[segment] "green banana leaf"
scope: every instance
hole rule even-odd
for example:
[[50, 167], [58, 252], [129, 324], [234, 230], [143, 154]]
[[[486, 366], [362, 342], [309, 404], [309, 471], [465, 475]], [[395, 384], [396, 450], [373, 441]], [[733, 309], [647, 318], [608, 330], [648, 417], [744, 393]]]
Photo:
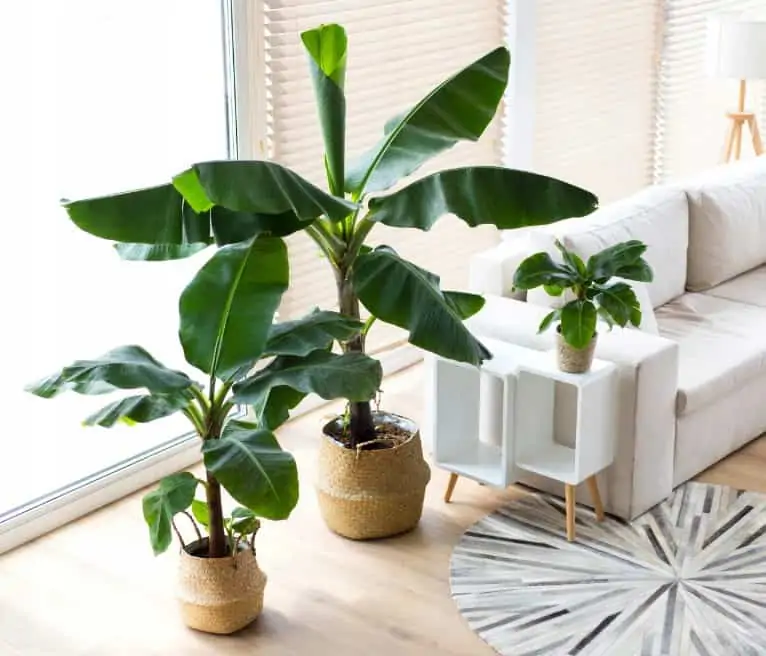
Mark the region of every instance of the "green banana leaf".
[[353, 286], [360, 300], [374, 316], [386, 322], [408, 330], [410, 343], [443, 357], [476, 365], [491, 357], [490, 353], [468, 330], [462, 321], [466, 303], [457, 303], [454, 296], [446, 298], [439, 285], [439, 277], [401, 258], [390, 247], [382, 246], [359, 256], [353, 271]]
[[317, 308], [300, 319], [275, 324], [271, 327], [264, 351], [266, 355], [283, 355], [304, 356], [316, 350], [328, 350], [335, 340], [342, 342], [349, 340], [360, 332], [363, 327], [363, 323], [336, 312], [328, 311], [321, 311]]
[[193, 499], [191, 506], [191, 512], [194, 518], [202, 527], [207, 528], [210, 522], [209, 509], [206, 502], [198, 499]]
[[[640, 305], [635, 293], [627, 283], [619, 282], [600, 289], [594, 300], [611, 316], [613, 322], [622, 327], [624, 327], [636, 317], [635, 310], [640, 309]], [[638, 322], [640, 325], [640, 313], [638, 316]]]
[[79, 360], [64, 368], [59, 372], [42, 380], [27, 386], [26, 390], [38, 396], [49, 398], [69, 390], [84, 394], [101, 394], [118, 389], [130, 389], [145, 388], [153, 393], [166, 394], [177, 392], [188, 388], [195, 383], [185, 374], [165, 367], [140, 346], [130, 345], [116, 348], [98, 358], [91, 360]]
[[452, 147], [460, 140], [476, 141], [482, 135], [494, 116], [506, 88], [511, 55], [506, 48], [500, 47], [482, 57], [439, 85], [403, 116], [397, 116], [385, 124], [383, 140], [354, 163], [347, 175], [345, 189], [359, 197], [364, 190], [370, 192], [387, 189], [403, 177], [412, 173], [432, 157]]
[[260, 522], [256, 514], [248, 508], [237, 506], [232, 511], [229, 526], [230, 530], [236, 535], [250, 535], [256, 532], [260, 527]]
[[314, 393], [327, 400], [342, 398], [352, 401], [366, 401], [372, 399], [379, 388], [382, 376], [382, 369], [379, 361], [360, 353], [346, 353], [340, 355], [325, 351], [315, 351], [304, 357], [279, 356], [268, 366], [237, 384], [233, 388], [235, 401], [260, 407], [273, 387], [287, 386], [304, 393]]
[[437, 220], [447, 214], [455, 214], [471, 227], [488, 224], [501, 229], [509, 229], [547, 224], [564, 218], [584, 216], [592, 212], [597, 206], [597, 198], [592, 193], [563, 181], [529, 172], [490, 166], [477, 166], [445, 170], [424, 177], [388, 195], [371, 198], [369, 202], [370, 218], [390, 226], [430, 230]]
[[580, 277], [577, 271], [565, 263], [561, 264], [555, 262], [548, 252], [539, 252], [528, 257], [519, 265], [514, 274], [513, 285], [515, 289], [527, 290], [542, 286], [549, 288], [551, 292], [559, 292], [551, 295], [560, 295], [559, 289], [571, 287], [579, 283]]
[[[640, 240], [628, 240], [604, 249], [590, 257], [587, 263], [587, 272], [590, 277], [596, 280], [605, 282], [613, 276], [627, 277], [622, 275], [623, 268], [629, 272], [642, 260], [642, 256], [648, 247]], [[645, 270], [642, 265], [635, 270], [641, 273]]]
[[210, 234], [209, 217], [204, 214], [197, 214], [170, 183], [160, 186], [119, 194], [76, 201], [65, 201], [64, 206], [71, 220], [84, 231], [102, 238], [125, 243], [163, 244], [189, 244], [209, 242]]
[[340, 25], [328, 24], [302, 33], [301, 38], [309, 58], [309, 65], [316, 98], [316, 102], [325, 148], [325, 165], [330, 191], [336, 196], [343, 196], [345, 160], [345, 135], [346, 105], [344, 87], [346, 67], [347, 39], [345, 31]]
[[261, 234], [269, 236], [283, 237], [304, 229], [308, 224], [301, 220], [291, 211], [278, 214], [262, 214], [229, 210], [223, 207], [216, 206], [210, 211], [211, 225], [216, 244], [220, 246], [245, 241]]
[[597, 317], [597, 311], [595, 305], [589, 300], [575, 300], [566, 304], [561, 310], [561, 332], [566, 342], [575, 349], [583, 349], [588, 346], [596, 331]]
[[442, 291], [444, 297], [461, 319], [467, 319], [479, 312], [485, 306], [485, 299], [481, 296], [465, 292], [453, 291]]
[[123, 260], [132, 261], [165, 261], [183, 259], [192, 256], [208, 247], [209, 243], [202, 243], [197, 242], [186, 244], [152, 244], [130, 243], [118, 243], [114, 244], [115, 249]]
[[205, 467], [238, 502], [251, 510], [257, 515], [268, 519], [279, 520], [287, 518], [297, 503], [299, 494], [297, 468], [293, 456], [281, 449], [274, 434], [248, 422], [233, 420], [226, 425], [220, 439], [207, 440], [203, 445], [203, 456]]
[[118, 388], [101, 380], [93, 380], [86, 378], [80, 380], [67, 378], [62, 370], [44, 378], [34, 382], [25, 386], [25, 390], [38, 396], [44, 398], [52, 398], [65, 391], [72, 391], [84, 395], [102, 395], [115, 392]]
[[262, 394], [258, 399], [258, 404], [250, 404], [259, 425], [270, 430], [276, 430], [290, 418], [290, 411], [295, 408], [308, 394], [284, 385], [271, 388], [266, 394]]
[[333, 220], [343, 219], [357, 208], [357, 204], [331, 195], [313, 185], [291, 170], [273, 162], [261, 161], [230, 160], [199, 163], [173, 179], [189, 204], [198, 212], [209, 211], [214, 205], [238, 212], [277, 215], [292, 212], [303, 222], [311, 222], [323, 214]]
[[180, 337], [186, 359], [192, 365], [209, 374], [225, 378], [242, 366], [257, 359], [263, 352], [273, 319], [289, 280], [287, 252], [284, 242], [277, 237], [258, 237], [245, 242], [222, 247], [200, 270], [182, 293], [180, 301]]
[[142, 501], [144, 518], [149, 528], [151, 545], [156, 556], [167, 550], [172, 540], [172, 521], [174, 516], [190, 507], [193, 501], [198, 481], [191, 473], [183, 472], [162, 478], [157, 489], [145, 495]]
[[121, 399], [107, 405], [85, 419], [82, 425], [89, 426], [99, 426], [109, 428], [120, 422], [130, 425], [138, 423], [146, 423], [172, 415], [185, 407], [190, 403], [190, 399], [182, 393], [154, 395], [136, 395]]

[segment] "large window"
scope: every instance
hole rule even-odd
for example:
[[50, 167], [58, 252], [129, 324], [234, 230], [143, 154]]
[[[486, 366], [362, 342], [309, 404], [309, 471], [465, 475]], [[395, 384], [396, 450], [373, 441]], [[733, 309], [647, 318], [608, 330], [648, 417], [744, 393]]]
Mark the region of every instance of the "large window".
[[18, 163], [3, 187], [14, 211], [6, 206], [3, 255], [0, 259], [2, 294], [2, 432], [3, 474], [0, 478], [0, 523], [41, 502], [50, 494], [142, 455], [183, 434], [185, 424], [171, 418], [136, 428], [82, 428], [79, 422], [111, 399], [70, 394], [46, 401], [23, 392], [23, 385], [77, 359], [97, 356], [121, 344], [140, 344], [170, 366], [185, 367], [177, 338], [177, 298], [201, 262], [200, 258], [174, 263], [133, 263], [121, 261], [108, 243], [78, 231], [58, 204], [61, 198], [75, 199], [157, 184], [196, 160], [227, 157], [227, 122], [222, 13], [220, 4], [211, 0], [132, 0], [128, 2], [69, 0], [46, 5], [39, 15], [20, 20], [21, 3], [5, 3], [0, 10], [0, 21], [19, 30], [13, 59], [22, 72], [17, 85], [5, 86], [3, 104], [14, 113], [3, 143], [5, 165]]

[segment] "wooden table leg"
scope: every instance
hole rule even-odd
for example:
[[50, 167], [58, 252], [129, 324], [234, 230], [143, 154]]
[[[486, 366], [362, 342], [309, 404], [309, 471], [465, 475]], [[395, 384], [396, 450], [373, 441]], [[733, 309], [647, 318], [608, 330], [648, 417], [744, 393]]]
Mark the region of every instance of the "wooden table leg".
[[565, 483], [566, 518], [566, 524], [567, 538], [571, 543], [575, 538], [575, 497], [576, 487]]
[[596, 476], [592, 475], [586, 479], [586, 480], [592, 500], [596, 517], [598, 521], [603, 521], [604, 517], [604, 510], [598, 487]]
[[452, 472], [450, 475], [446, 490], [444, 496], [444, 503], [450, 503], [452, 495], [458, 479], [458, 474]]

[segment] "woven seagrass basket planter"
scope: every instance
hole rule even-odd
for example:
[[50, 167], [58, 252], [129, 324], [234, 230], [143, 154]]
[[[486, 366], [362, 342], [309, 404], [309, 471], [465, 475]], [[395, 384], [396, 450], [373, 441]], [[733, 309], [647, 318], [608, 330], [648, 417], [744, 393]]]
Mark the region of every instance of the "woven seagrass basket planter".
[[207, 546], [207, 538], [187, 545], [181, 552], [177, 595], [183, 620], [191, 628], [212, 634], [229, 634], [245, 627], [254, 621], [262, 611], [265, 587], [267, 578], [258, 566], [254, 552], [248, 545], [244, 547], [234, 556], [213, 559], [193, 554], [205, 553]]
[[568, 373], [583, 373], [588, 372], [591, 368], [597, 343], [597, 335], [595, 335], [584, 349], [576, 349], [567, 343], [560, 332], [557, 332], [557, 357], [558, 365], [560, 370]]
[[327, 435], [328, 428], [333, 422], [327, 425], [320, 445], [317, 487], [319, 505], [324, 521], [331, 530], [347, 538], [361, 540], [388, 537], [409, 531], [417, 525], [422, 514], [425, 490], [430, 478], [430, 470], [423, 457], [420, 435], [416, 425], [408, 419], [388, 413], [374, 413], [375, 425], [390, 422], [410, 433], [408, 437], [377, 450], [349, 449]]

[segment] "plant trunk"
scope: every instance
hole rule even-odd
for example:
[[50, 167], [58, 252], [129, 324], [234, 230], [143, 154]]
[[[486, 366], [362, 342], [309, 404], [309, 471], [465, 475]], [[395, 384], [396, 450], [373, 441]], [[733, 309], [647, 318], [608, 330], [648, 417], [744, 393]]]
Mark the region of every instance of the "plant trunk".
[[208, 471], [207, 478], [206, 496], [209, 514], [209, 542], [208, 557], [213, 558], [221, 558], [226, 556], [227, 542], [224, 528], [221, 498], [221, 490], [220, 483]]
[[[353, 448], [361, 443], [375, 438], [375, 430], [369, 401], [350, 403], [350, 422], [349, 426], [350, 444]], [[336, 275], [339, 309], [342, 314], [360, 320], [360, 315], [359, 301], [349, 280], [347, 271], [339, 270]], [[353, 352], [364, 353], [365, 348], [363, 335], [359, 334], [351, 340], [343, 344], [344, 352]]]

